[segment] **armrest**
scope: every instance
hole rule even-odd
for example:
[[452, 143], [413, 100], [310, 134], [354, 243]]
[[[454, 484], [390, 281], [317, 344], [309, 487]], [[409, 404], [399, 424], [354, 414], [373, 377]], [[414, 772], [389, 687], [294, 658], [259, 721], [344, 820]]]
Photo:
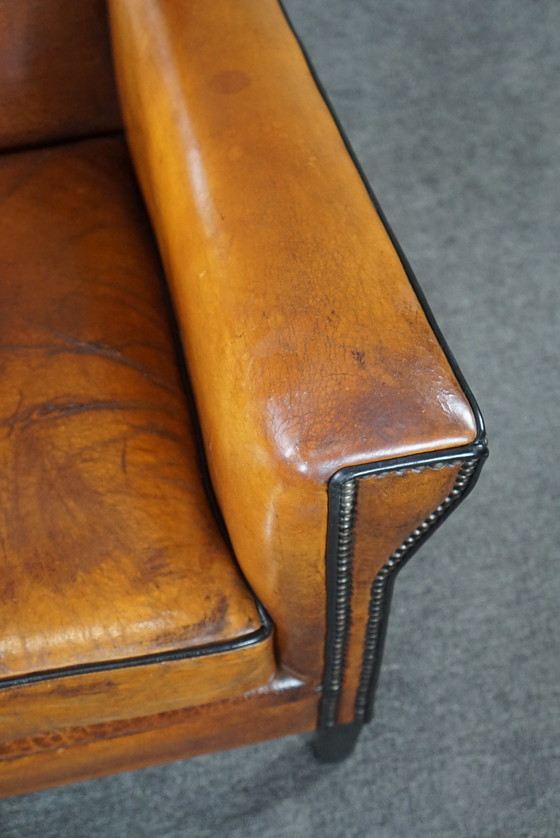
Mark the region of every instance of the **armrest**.
[[[366, 606], [356, 602], [351, 618], [348, 589], [335, 566], [330, 626], [339, 608], [347, 625], [366, 626], [370, 584], [401, 541], [449, 496], [480, 434], [479, 422], [421, 303], [279, 5], [273, 0], [110, 0], [115, 62], [130, 145], [163, 256], [187, 359], [213, 485], [241, 568], [276, 623], [282, 664], [319, 682], [324, 671], [327, 528], [334, 566], [344, 560], [346, 530], [356, 534], [354, 579]], [[362, 505], [344, 495], [349, 473], [352, 480], [370, 480]], [[378, 479], [367, 465], [385, 463], [385, 480]], [[332, 486], [329, 518], [328, 482], [338, 474]]]

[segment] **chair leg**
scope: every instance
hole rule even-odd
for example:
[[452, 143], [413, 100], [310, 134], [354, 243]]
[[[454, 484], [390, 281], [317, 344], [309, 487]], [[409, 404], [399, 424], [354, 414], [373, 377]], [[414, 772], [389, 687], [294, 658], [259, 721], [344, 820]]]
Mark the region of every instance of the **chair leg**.
[[315, 756], [319, 761], [326, 763], [335, 763], [343, 761], [353, 752], [361, 730], [363, 726], [361, 722], [353, 722], [319, 729], [315, 735], [315, 737], [311, 744], [312, 749]]

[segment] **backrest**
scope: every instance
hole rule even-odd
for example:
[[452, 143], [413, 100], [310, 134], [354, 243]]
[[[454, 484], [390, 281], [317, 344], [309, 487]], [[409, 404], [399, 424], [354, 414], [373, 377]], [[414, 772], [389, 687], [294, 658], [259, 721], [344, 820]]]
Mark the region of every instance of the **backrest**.
[[18, 148], [112, 131], [120, 127], [119, 109], [113, 75], [105, 0], [0, 0], [0, 149]]

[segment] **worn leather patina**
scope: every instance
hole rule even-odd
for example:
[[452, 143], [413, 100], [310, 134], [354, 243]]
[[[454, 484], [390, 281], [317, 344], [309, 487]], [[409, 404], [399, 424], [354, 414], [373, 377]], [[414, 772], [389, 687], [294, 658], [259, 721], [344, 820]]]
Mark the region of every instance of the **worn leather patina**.
[[241, 567], [276, 622], [284, 661], [295, 672], [320, 679], [323, 667], [325, 578], [324, 567], [328, 479], [341, 467], [463, 445], [477, 438], [476, 421], [306, 63], [276, 1], [162, 3], [157, 0], [113, 0], [111, 8], [117, 72], [132, 151], [161, 248], [186, 351], [214, 487]]
[[[331, 761], [348, 753], [371, 710], [393, 575], [472, 487], [485, 453], [481, 419], [319, 88], [277, 0], [123, 0], [0, 0], [0, 33], [11, 45], [0, 57], [0, 371], [0, 794], [13, 794], [320, 728], [318, 755]], [[120, 111], [114, 84], [113, 59], [119, 86]]]
[[[187, 405], [170, 330], [157, 257], [122, 139], [103, 139], [0, 157], [0, 173], [5, 195], [0, 207], [2, 238], [1, 324], [2, 389], [0, 396], [0, 510], [3, 557], [2, 561], [0, 625], [0, 684], [27, 676], [103, 664], [113, 667], [129, 659], [242, 641], [262, 627], [261, 617], [212, 516], [202, 486]], [[275, 669], [267, 644], [228, 668], [227, 685], [262, 685]], [[185, 670], [183, 690], [159, 673], [156, 706], [168, 703], [167, 689], [176, 706], [186, 706], [198, 690], [187, 672], [201, 664], [186, 661], [165, 665]], [[139, 685], [119, 686], [117, 672], [109, 676], [106, 696], [77, 701], [80, 722], [106, 715], [114, 693], [138, 693]], [[68, 724], [77, 713], [48, 706], [49, 687], [31, 715], [58, 719], [57, 725]], [[204, 696], [221, 695], [220, 655], [208, 657]], [[0, 688], [0, 729], [5, 733], [10, 713], [20, 713], [20, 704]], [[144, 702], [154, 700], [154, 689], [147, 690]], [[61, 689], [77, 688], [72, 678]]]

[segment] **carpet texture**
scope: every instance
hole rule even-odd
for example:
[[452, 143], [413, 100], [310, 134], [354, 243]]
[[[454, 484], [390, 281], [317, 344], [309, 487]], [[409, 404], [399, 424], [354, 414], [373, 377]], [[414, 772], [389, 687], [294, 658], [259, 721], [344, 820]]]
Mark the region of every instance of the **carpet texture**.
[[1, 838], [168, 838], [213, 836], [275, 838], [553, 838], [560, 833], [559, 515], [557, 481], [559, 256], [560, 180], [560, 3], [544, 0], [285, 0], [289, 12], [312, 57], [367, 174], [483, 410], [489, 430], [491, 457], [475, 492], [402, 573], [397, 584], [374, 722], [365, 732], [353, 757], [338, 768], [316, 765], [302, 736], [0, 802]]

